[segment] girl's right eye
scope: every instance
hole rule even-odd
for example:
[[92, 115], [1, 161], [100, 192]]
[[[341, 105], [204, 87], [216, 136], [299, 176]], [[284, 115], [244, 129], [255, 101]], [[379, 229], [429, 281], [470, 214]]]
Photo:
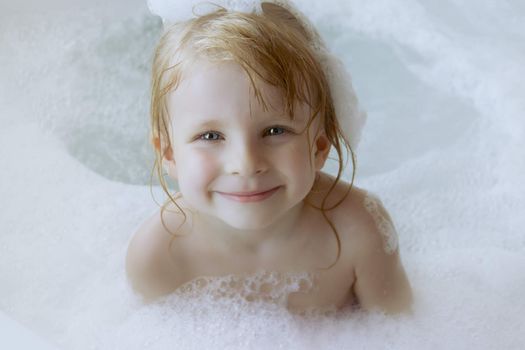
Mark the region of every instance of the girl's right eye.
[[209, 141], [216, 141], [220, 140], [221, 135], [219, 133], [210, 131], [202, 134], [198, 136], [198, 140]]

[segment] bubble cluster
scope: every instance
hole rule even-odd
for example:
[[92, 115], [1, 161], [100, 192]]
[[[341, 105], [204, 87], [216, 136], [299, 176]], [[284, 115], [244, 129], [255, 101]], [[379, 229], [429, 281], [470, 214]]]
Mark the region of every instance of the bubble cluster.
[[384, 251], [388, 254], [393, 254], [398, 247], [398, 238], [397, 233], [392, 223], [385, 215], [380, 212], [379, 208], [382, 204], [379, 198], [374, 194], [370, 192], [367, 192], [364, 199], [364, 206], [367, 211], [372, 217], [380, 233], [383, 238], [383, 247]]
[[207, 295], [215, 299], [222, 298], [238, 298], [248, 302], [258, 301], [271, 302], [286, 307], [286, 300], [290, 293], [297, 292], [306, 293], [314, 288], [314, 274], [310, 272], [298, 272], [294, 273], [288, 272], [268, 271], [262, 270], [253, 274], [233, 274], [217, 277], [199, 277], [188, 282], [177, 289], [176, 293], [181, 296], [192, 297]]

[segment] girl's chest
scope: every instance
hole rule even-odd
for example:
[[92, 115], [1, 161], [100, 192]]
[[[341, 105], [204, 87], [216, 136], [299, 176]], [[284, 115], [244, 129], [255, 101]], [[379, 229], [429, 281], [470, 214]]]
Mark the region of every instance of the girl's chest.
[[[355, 279], [351, 249], [341, 230], [338, 234], [339, 240], [328, 224], [322, 220], [310, 220], [307, 225], [302, 225], [300, 238], [279, 243], [257, 251], [249, 251], [241, 249], [218, 253], [213, 249], [197, 249], [200, 253], [192, 256], [199, 257], [191, 262], [191, 275], [196, 278], [206, 276], [215, 278], [213, 279], [201, 278], [201, 285], [206, 285], [209, 293], [217, 292], [219, 296], [239, 295], [249, 301], [255, 300], [274, 301], [286, 305], [290, 311], [299, 313], [313, 308], [319, 310], [335, 308], [339, 309], [356, 301], [352, 289]], [[214, 246], [208, 240], [205, 247]], [[199, 242], [198, 247], [204, 246]]]
[[332, 270], [312, 273], [312, 283], [307, 285], [303, 288], [295, 292], [290, 293], [287, 299], [287, 306], [290, 311], [300, 313], [310, 309], [323, 310], [340, 309], [355, 302], [355, 296], [353, 295], [352, 288], [354, 280], [354, 276], [352, 271], [343, 271], [334, 267]]
[[321, 272], [317, 271], [313, 272], [306, 271], [298, 272], [259, 271], [254, 273], [200, 276], [183, 285], [179, 290], [193, 292], [198, 289], [207, 294], [219, 298], [239, 298], [245, 301], [252, 302], [260, 301], [279, 304], [285, 307], [292, 313], [302, 313], [310, 310], [323, 311], [339, 310], [343, 307], [356, 303], [352, 290], [354, 278], [352, 273], [342, 273], [336, 269]]
[[199, 263], [195, 265], [191, 275], [200, 280], [200, 285], [207, 287], [207, 293], [214, 293], [220, 296], [239, 296], [249, 301], [260, 300], [279, 303], [286, 306], [291, 312], [298, 313], [312, 309], [322, 310], [329, 309], [339, 309], [349, 304], [353, 304], [355, 300], [352, 289], [355, 278], [352, 263], [342, 246], [340, 256], [336, 263], [337, 251], [337, 244], [328, 244], [321, 242], [311, 242], [295, 249], [283, 248], [282, 254], [271, 254], [255, 260], [250, 254], [236, 254], [229, 257], [204, 254], [199, 255]]

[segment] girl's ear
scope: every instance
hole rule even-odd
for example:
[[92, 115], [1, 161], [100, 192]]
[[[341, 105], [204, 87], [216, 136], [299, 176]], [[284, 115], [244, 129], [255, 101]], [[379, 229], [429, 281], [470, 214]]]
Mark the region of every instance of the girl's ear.
[[328, 157], [330, 150], [331, 144], [323, 130], [318, 136], [315, 141], [315, 146], [314, 144], [315, 151], [314, 155], [315, 159], [315, 169], [320, 170], [322, 169]]
[[162, 160], [162, 165], [164, 169], [167, 173], [172, 179], [177, 180], [178, 178], [177, 173], [177, 169], [175, 161], [173, 158], [169, 159], [165, 157]]
[[[162, 166], [171, 178], [176, 179], [177, 179], [177, 173], [176, 164], [173, 156], [173, 152], [171, 146], [169, 146], [162, 152]], [[152, 142], [156, 150], [159, 151], [161, 148], [161, 143], [159, 138], [157, 137], [152, 138]]]

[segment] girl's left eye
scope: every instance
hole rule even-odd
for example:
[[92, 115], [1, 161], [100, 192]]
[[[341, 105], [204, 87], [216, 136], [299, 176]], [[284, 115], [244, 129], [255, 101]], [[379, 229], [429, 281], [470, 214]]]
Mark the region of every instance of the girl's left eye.
[[276, 126], [274, 126], [269, 128], [265, 131], [265, 135], [274, 136], [280, 135], [286, 133], [288, 130], [282, 127]]
[[203, 134], [199, 135], [199, 139], [201, 140], [210, 141], [217, 141], [219, 140], [221, 136], [219, 133], [211, 131], [210, 131]]

